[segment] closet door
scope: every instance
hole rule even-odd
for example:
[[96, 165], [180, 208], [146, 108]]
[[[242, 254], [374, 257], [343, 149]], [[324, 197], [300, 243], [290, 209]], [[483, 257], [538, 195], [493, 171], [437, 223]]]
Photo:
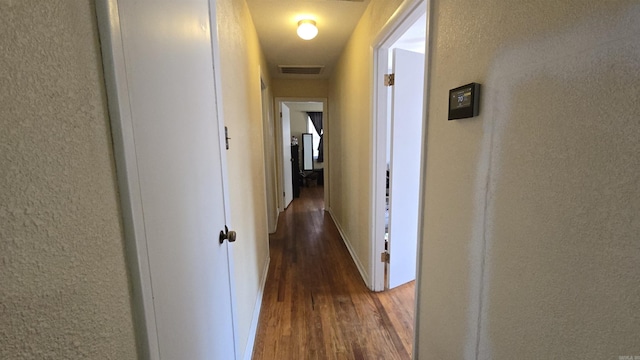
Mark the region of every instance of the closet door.
[[[123, 207], [130, 207], [132, 216], [124, 221], [133, 223], [138, 261], [150, 357], [154, 359], [235, 359], [234, 327], [229, 242], [219, 243], [219, 231], [225, 228], [225, 180], [223, 143], [217, 108], [211, 33], [210, 8], [208, 0], [170, 1], [109, 0], [107, 19], [111, 44], [105, 53], [105, 67], [112, 66], [118, 109], [111, 117], [119, 122], [123, 149], [116, 148], [120, 168], [126, 168], [126, 180], [121, 182], [128, 192], [123, 198]], [[111, 104], [115, 103], [112, 86], [109, 91]]]

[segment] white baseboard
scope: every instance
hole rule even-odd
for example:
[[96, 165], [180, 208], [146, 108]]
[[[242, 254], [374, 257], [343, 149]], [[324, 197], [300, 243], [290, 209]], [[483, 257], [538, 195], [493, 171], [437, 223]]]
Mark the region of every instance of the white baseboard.
[[267, 278], [270, 261], [270, 256], [266, 260], [263, 270], [263, 277], [261, 281], [260, 287], [254, 308], [253, 315], [249, 332], [249, 336], [245, 350], [244, 355], [245, 353], [244, 360], [251, 360], [257, 332], [257, 328], [259, 319], [264, 291]]
[[341, 225], [337, 220], [331, 208], [324, 209], [329, 213], [340, 234], [342, 239], [350, 254], [359, 272], [367, 287], [371, 288], [369, 278], [360, 260], [353, 249], [350, 242], [343, 229]]
[[280, 213], [281, 213], [278, 208], [278, 210], [276, 216], [274, 229], [273, 233], [277, 232], [279, 220]]
[[276, 232], [277, 232], [279, 217], [281, 212], [279, 208], [276, 209], [276, 213], [275, 224], [273, 225], [273, 229], [269, 228], [268, 230], [269, 234], [273, 234]]

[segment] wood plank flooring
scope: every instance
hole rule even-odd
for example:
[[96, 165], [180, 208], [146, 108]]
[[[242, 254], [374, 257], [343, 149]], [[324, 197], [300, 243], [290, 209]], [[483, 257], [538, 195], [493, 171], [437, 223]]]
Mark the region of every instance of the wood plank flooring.
[[253, 356], [253, 360], [292, 359], [366, 359], [403, 360], [411, 358], [413, 336], [414, 282], [386, 292], [378, 293], [371, 292], [363, 282], [331, 218], [324, 210], [322, 187], [302, 188], [301, 197], [294, 200], [287, 210], [280, 215], [277, 233], [270, 235], [270, 251], [271, 261], [262, 304]]

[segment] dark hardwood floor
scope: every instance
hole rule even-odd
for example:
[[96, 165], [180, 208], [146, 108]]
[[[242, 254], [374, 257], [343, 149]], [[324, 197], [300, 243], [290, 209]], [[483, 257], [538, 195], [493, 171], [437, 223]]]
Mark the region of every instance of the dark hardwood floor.
[[270, 251], [271, 261], [262, 304], [253, 356], [254, 360], [291, 359], [410, 359], [413, 339], [414, 282], [386, 292], [375, 293], [368, 290], [340, 237], [339, 233], [329, 215], [324, 212], [323, 189], [317, 186], [302, 189], [301, 197], [294, 200], [287, 210], [280, 215], [277, 233], [270, 235]]

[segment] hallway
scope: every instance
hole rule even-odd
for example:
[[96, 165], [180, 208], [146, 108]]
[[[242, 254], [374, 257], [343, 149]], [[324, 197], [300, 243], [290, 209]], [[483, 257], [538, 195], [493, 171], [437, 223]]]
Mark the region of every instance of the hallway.
[[301, 197], [294, 200], [286, 211], [280, 214], [277, 233], [270, 235], [270, 252], [271, 260], [256, 337], [253, 359], [320, 359], [411, 359], [414, 317], [414, 281], [388, 292], [376, 293], [369, 291], [363, 282], [329, 214], [324, 212], [323, 187], [302, 188]]

